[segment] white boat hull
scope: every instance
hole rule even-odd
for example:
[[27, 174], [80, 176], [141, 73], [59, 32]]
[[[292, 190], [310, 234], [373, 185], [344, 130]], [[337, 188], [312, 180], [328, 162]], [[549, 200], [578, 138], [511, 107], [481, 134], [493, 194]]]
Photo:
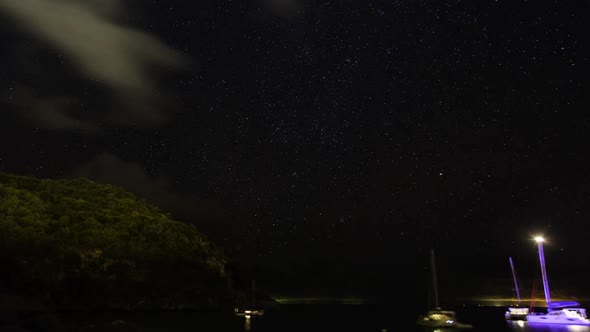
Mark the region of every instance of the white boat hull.
[[563, 310], [552, 311], [547, 314], [533, 314], [527, 315], [527, 319], [528, 323], [532, 324], [555, 325], [581, 325], [590, 326], [590, 319], [585, 317], [585, 310], [583, 315], [579, 315], [578, 312], [570, 309], [561, 309]]
[[550, 319], [552, 318], [545, 315], [540, 316], [527, 316], [526, 320], [532, 324], [544, 324], [567, 325], [585, 325], [590, 326], [590, 320], [586, 319], [577, 319], [573, 318], [564, 320], [565, 319]]
[[505, 315], [505, 319], [508, 320], [518, 320], [525, 321], [527, 320], [527, 316], [525, 315], [519, 315], [506, 313]]

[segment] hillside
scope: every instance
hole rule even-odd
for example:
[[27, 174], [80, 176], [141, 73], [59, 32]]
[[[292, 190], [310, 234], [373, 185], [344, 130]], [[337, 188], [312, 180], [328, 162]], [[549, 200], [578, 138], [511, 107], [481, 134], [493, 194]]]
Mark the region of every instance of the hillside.
[[231, 303], [230, 287], [225, 269], [226, 260], [218, 249], [211, 243], [195, 227], [171, 220], [170, 216], [119, 187], [99, 184], [85, 179], [53, 180], [0, 174], [0, 263], [3, 271], [0, 275], [0, 293], [24, 296], [38, 300], [46, 305], [60, 307], [169, 309], [174, 308], [214, 308]]

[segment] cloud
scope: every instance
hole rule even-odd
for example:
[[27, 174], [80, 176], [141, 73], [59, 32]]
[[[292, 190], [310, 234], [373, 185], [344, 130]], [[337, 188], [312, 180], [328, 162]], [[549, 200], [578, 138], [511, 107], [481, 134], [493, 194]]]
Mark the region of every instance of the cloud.
[[170, 212], [176, 217], [189, 222], [195, 221], [201, 223], [218, 219], [224, 217], [223, 209], [219, 207], [212, 201], [201, 198], [194, 195], [185, 195], [177, 193], [173, 188], [171, 179], [165, 176], [157, 177], [148, 176], [139, 163], [125, 161], [110, 153], [102, 153], [92, 160], [76, 168], [72, 175], [76, 177], [84, 177], [99, 183], [111, 184], [120, 186], [140, 197], [160, 207], [165, 211]]
[[156, 123], [162, 120], [162, 114], [152, 107], [158, 88], [151, 68], [180, 68], [184, 63], [182, 56], [149, 34], [116, 24], [114, 19], [123, 9], [120, 0], [0, 0], [0, 14], [6, 15], [28, 32], [33, 34], [58, 50], [89, 79], [100, 82], [117, 93], [126, 105], [120, 109], [128, 114], [117, 114], [112, 119], [118, 118], [128, 122], [130, 118], [139, 122]]
[[91, 121], [82, 119], [76, 116], [76, 106], [79, 102], [75, 99], [62, 96], [39, 96], [34, 93], [34, 90], [25, 86], [20, 85], [12, 88], [9, 98], [16, 107], [20, 109], [24, 117], [36, 124], [43, 129], [62, 130], [66, 129], [86, 133], [97, 133], [101, 129]]

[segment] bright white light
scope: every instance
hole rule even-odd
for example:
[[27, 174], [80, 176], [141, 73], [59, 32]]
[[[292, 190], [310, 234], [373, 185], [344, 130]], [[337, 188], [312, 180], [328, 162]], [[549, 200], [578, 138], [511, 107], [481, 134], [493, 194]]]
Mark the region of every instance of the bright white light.
[[534, 237], [534, 239], [537, 243], [541, 243], [544, 242], [544, 238], [541, 236], [538, 236]]

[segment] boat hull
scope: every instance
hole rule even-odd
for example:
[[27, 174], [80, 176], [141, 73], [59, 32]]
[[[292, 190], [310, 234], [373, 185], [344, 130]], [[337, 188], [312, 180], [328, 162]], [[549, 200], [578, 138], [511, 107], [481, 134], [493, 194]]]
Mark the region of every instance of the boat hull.
[[246, 310], [240, 311], [242, 310], [233, 311], [236, 316], [243, 316], [247, 317], [256, 316], [263, 316], [264, 314], [264, 310]]
[[422, 319], [418, 319], [417, 324], [418, 325], [431, 328], [448, 328], [463, 329], [467, 329], [472, 328], [472, 325], [459, 323], [457, 322], [448, 323], [443, 321], [426, 321]]
[[526, 318], [527, 322], [531, 324], [554, 325], [581, 325], [590, 326], [590, 320], [586, 318], [576, 317], [557, 316], [547, 315], [528, 315]]
[[529, 309], [530, 308], [516, 307], [508, 307], [506, 312], [505, 313], [505, 319], [508, 320], [521, 320], [526, 321], [527, 319], [527, 315], [530, 314]]
[[428, 314], [419, 318], [416, 323], [421, 326], [433, 328], [471, 328], [472, 326], [467, 324], [463, 324], [456, 321], [455, 312], [451, 311], [439, 310], [433, 310], [428, 312]]
[[527, 320], [527, 316], [525, 315], [505, 314], [505, 319], [508, 320], [521, 321], [525, 321]]

